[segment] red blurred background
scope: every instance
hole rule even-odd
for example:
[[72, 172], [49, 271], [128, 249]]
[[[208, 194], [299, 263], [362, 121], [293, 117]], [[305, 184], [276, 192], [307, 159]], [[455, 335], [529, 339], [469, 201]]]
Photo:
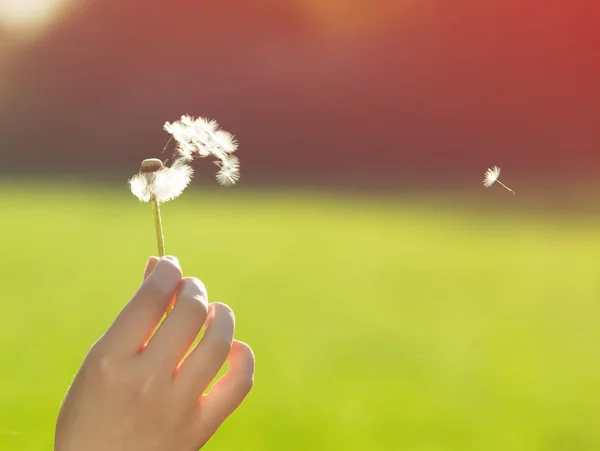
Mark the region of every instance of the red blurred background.
[[598, 125], [600, 118], [600, 4], [594, 1], [522, 0], [222, 0], [213, 2], [184, 0], [77, 0], [48, 27], [34, 35], [17, 35], [6, 26], [0, 32], [0, 144], [3, 173], [33, 170], [45, 172], [86, 170], [102, 173], [135, 171], [141, 159], [158, 155], [166, 139], [161, 125], [186, 113], [217, 118], [224, 128], [237, 136], [246, 181], [322, 181], [428, 179], [439, 177], [480, 179], [486, 168], [497, 163], [507, 171], [535, 176], [593, 176], [596, 164], [600, 162]]

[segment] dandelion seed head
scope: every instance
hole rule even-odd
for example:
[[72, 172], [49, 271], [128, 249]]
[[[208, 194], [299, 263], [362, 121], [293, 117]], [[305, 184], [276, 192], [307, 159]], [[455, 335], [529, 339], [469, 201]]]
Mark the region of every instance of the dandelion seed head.
[[190, 143], [185, 142], [183, 143], [178, 143], [176, 151], [176, 153], [190, 161], [193, 159], [194, 154], [196, 151], [196, 146]]
[[240, 165], [239, 158], [233, 155], [227, 155], [220, 159], [214, 162], [214, 164], [221, 169], [230, 169], [234, 170], [239, 171]]
[[140, 172], [132, 177], [129, 181], [131, 191], [140, 201], [145, 202], [149, 202], [151, 199], [151, 193], [148, 187], [149, 178], [147, 174]]
[[186, 160], [182, 158], [175, 160], [172, 166], [156, 173], [155, 175], [154, 186], [155, 195], [160, 202], [165, 202], [173, 199], [179, 196], [189, 184], [193, 175], [193, 168], [187, 164]]
[[500, 174], [500, 168], [496, 166], [492, 168], [487, 170], [485, 174], [485, 179], [484, 177], [483, 183], [485, 187], [489, 187], [491, 186], [497, 181]]
[[187, 160], [183, 157], [179, 157], [170, 167], [166, 167], [159, 159], [152, 159], [144, 160], [139, 173], [132, 177], [129, 182], [132, 193], [143, 202], [148, 202], [155, 199], [160, 202], [166, 202], [179, 196], [189, 184], [193, 175], [193, 168], [187, 164]]
[[240, 159], [232, 155], [238, 148], [239, 144], [234, 135], [224, 130], [221, 130], [217, 121], [213, 119], [183, 115], [178, 121], [164, 123], [164, 130], [170, 134], [177, 143], [176, 153], [189, 164], [195, 157], [205, 158], [213, 156], [218, 160], [214, 162], [221, 169], [217, 172], [216, 179], [221, 185], [230, 186], [236, 183], [240, 177]]
[[198, 141], [191, 145], [194, 150], [193, 150], [191, 155], [194, 156], [194, 154], [202, 158], [204, 158], [215, 154], [214, 150], [210, 145], [205, 143], [205, 142]]
[[194, 125], [195, 121], [194, 118], [189, 115], [182, 115], [180, 122], [182, 125], [190, 127]]
[[179, 151], [183, 154], [196, 154], [201, 157], [204, 157], [212, 155], [221, 158], [225, 155], [233, 152], [238, 149], [238, 144], [235, 138], [231, 133], [219, 129], [219, 125], [216, 120], [199, 117], [198, 119], [188, 115], [183, 115], [180, 120], [172, 123], [166, 122], [164, 126], [164, 130], [171, 134], [178, 144]]
[[239, 181], [240, 177], [240, 173], [238, 168], [230, 168], [225, 166], [217, 172], [216, 177], [216, 181], [223, 186], [227, 186], [227, 187], [235, 185]]
[[216, 145], [215, 147], [217, 147], [225, 153], [231, 153], [236, 151], [238, 147], [238, 143], [234, 136], [230, 133], [226, 131], [222, 130], [218, 130], [213, 134], [212, 139]]
[[239, 158], [233, 155], [228, 155], [225, 159], [221, 160], [222, 166], [222, 167], [231, 169], [235, 169], [238, 170], [240, 166], [240, 162]]
[[192, 122], [193, 121], [191, 126], [197, 130], [205, 133], [208, 135], [214, 134], [218, 130], [219, 124], [215, 119], [203, 118], [200, 117], [195, 119], [191, 118]]
[[190, 154], [197, 153], [200, 157], [208, 156], [212, 154], [210, 142], [213, 140], [213, 136], [216, 132], [219, 124], [214, 120], [202, 118], [197, 118], [187, 115], [183, 115], [180, 120], [172, 123], [166, 122], [163, 128], [177, 141], [180, 152], [186, 154]]

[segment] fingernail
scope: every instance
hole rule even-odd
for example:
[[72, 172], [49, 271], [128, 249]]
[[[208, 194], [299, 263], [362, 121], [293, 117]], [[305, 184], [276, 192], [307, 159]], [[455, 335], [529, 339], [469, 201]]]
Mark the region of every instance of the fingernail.
[[144, 272], [147, 276], [150, 267], [157, 262], [158, 258], [154, 256], [150, 256], [147, 261], [146, 265], [145, 266]]
[[189, 278], [184, 280], [182, 292], [183, 295], [195, 298], [200, 297], [207, 301], [208, 301], [208, 296], [206, 288], [204, 284], [199, 279], [193, 278]]
[[168, 255], [169, 256], [164, 256], [163, 258], [170, 261], [174, 263], [178, 266], [180, 266], [178, 259], [176, 257]]
[[160, 279], [169, 280], [176, 278], [180, 280], [182, 277], [181, 269], [176, 261], [164, 257], [159, 259], [153, 272], [153, 276]]

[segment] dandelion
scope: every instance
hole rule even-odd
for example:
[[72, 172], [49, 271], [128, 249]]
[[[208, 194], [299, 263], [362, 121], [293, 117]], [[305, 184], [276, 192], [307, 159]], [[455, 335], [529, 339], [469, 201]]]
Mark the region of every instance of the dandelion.
[[132, 193], [143, 202], [151, 202], [153, 205], [155, 228], [157, 240], [159, 256], [165, 256], [164, 239], [160, 209], [160, 204], [178, 197], [189, 184], [193, 175], [193, 168], [187, 164], [186, 159], [180, 157], [169, 167], [165, 166], [161, 160], [154, 158], [143, 160], [139, 173], [132, 177], [129, 182]]
[[161, 160], [153, 158], [143, 161], [139, 173], [133, 177], [130, 181], [132, 193], [143, 202], [148, 202], [154, 199], [161, 203], [172, 200], [180, 195], [190, 182], [193, 175], [193, 168], [187, 164], [183, 158], [177, 159], [171, 167], [166, 167]]
[[215, 164], [220, 168], [215, 177], [218, 183], [224, 186], [233, 186], [240, 178], [240, 163], [238, 158], [232, 154], [238, 147], [238, 143], [234, 136], [228, 132], [219, 129], [218, 121], [184, 115], [180, 120], [172, 123], [166, 122], [163, 129], [171, 135], [168, 144], [172, 139], [177, 143], [172, 164], [167, 166], [162, 160], [155, 158], [146, 159], [142, 162], [140, 171], [129, 180], [131, 191], [141, 202], [152, 202], [155, 227], [159, 256], [165, 256], [164, 239], [160, 209], [160, 204], [177, 198], [190, 183], [194, 173], [191, 163], [195, 157], [205, 158], [211, 156], [216, 158]]
[[484, 177], [483, 183], [486, 188], [491, 186], [495, 183], [499, 184], [506, 189], [514, 194], [516, 193], [511, 189], [502, 183], [499, 179], [500, 172], [500, 168], [496, 166], [492, 168], [487, 170], [485, 174], [485, 179]]
[[240, 177], [239, 170], [239, 159], [234, 156], [228, 156], [223, 159], [214, 163], [221, 169], [216, 173], [216, 178], [219, 183], [224, 186], [230, 186], [234, 185], [238, 181]]
[[239, 159], [232, 155], [238, 148], [238, 142], [232, 134], [219, 128], [217, 121], [201, 117], [197, 118], [187, 115], [183, 115], [180, 120], [172, 123], [166, 122], [163, 129], [168, 132], [177, 143], [177, 153], [186, 160], [191, 160], [195, 157], [205, 158], [211, 156], [217, 159], [216, 164], [220, 169], [216, 176], [217, 182], [224, 186], [231, 186], [238, 182], [240, 177]]

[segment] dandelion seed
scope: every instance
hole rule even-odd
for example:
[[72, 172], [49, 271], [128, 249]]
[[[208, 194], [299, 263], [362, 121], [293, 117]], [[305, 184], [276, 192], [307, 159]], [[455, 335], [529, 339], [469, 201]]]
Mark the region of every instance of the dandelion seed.
[[233, 155], [227, 155], [226, 157], [219, 161], [215, 162], [218, 166], [222, 168], [235, 169], [239, 169], [240, 165], [240, 163], [239, 158]]
[[240, 174], [238, 169], [234, 168], [223, 167], [220, 171], [218, 171], [216, 175], [216, 179], [218, 183], [224, 186], [231, 186], [235, 184], [240, 179]]
[[238, 146], [238, 143], [234, 136], [228, 132], [222, 130], [218, 130], [212, 135], [212, 139], [216, 146], [225, 153], [231, 153], [237, 150]]
[[[237, 150], [239, 145], [235, 137], [230, 133], [219, 128], [219, 124], [216, 120], [199, 117], [198, 119], [188, 115], [182, 115], [180, 120], [172, 123], [168, 122], [164, 124], [164, 130], [168, 132], [177, 143], [177, 151], [180, 155], [190, 162], [195, 157], [205, 158], [211, 156], [222, 161], [226, 161], [231, 154]], [[234, 180], [234, 184], [239, 178], [239, 173], [238, 177]], [[239, 160], [237, 160], [238, 167], [239, 169]]]
[[502, 183], [499, 179], [500, 172], [500, 168], [495, 165], [492, 169], [487, 169], [483, 183], [486, 188], [491, 186], [495, 183], [499, 184], [506, 189], [514, 194], [516, 193], [511, 189]]
[[221, 160], [213, 162], [220, 168], [216, 175], [216, 179], [218, 183], [224, 186], [232, 186], [239, 180], [240, 176], [239, 164], [239, 160], [236, 156], [228, 155]]
[[197, 150], [196, 146], [194, 144], [188, 143], [178, 143], [177, 149], [177, 153], [183, 158], [187, 161], [192, 161], [193, 159], [194, 154]]

